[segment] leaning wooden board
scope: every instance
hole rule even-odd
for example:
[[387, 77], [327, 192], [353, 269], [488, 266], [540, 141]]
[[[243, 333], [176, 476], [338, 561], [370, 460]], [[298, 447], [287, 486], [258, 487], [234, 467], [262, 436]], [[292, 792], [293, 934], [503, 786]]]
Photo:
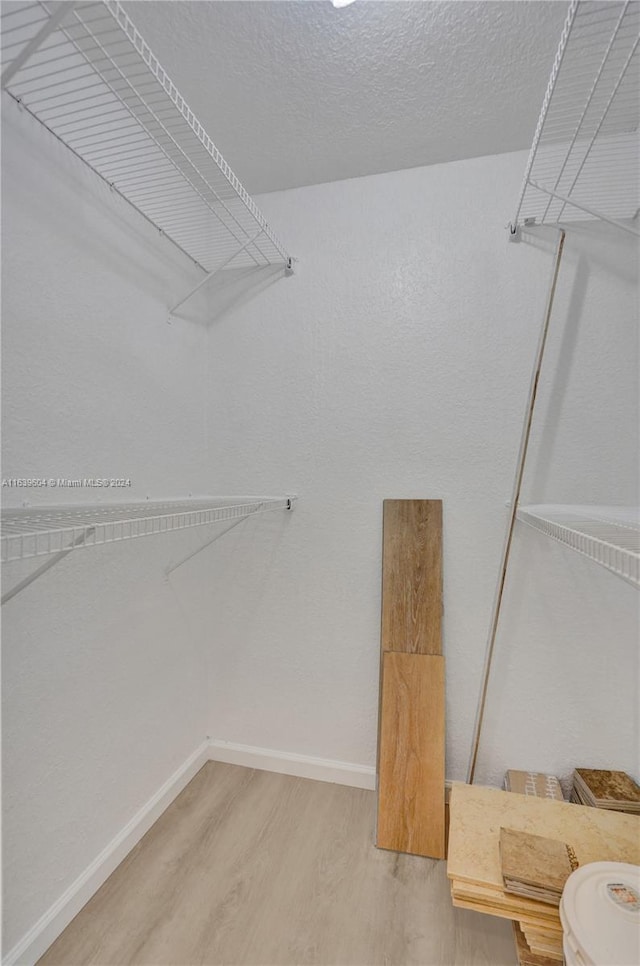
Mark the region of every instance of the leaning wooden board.
[[382, 645], [382, 650], [421, 654], [442, 654], [442, 500], [384, 500], [383, 509]]
[[444, 660], [443, 656], [406, 654], [388, 652], [383, 655], [383, 687], [381, 724], [377, 841], [378, 847], [432, 857], [444, 857]]
[[378, 755], [378, 813], [376, 843], [378, 847], [437, 858], [445, 857], [444, 763], [445, 698], [441, 632], [442, 614], [442, 502], [437, 500], [385, 500], [383, 512], [383, 546], [381, 668]]

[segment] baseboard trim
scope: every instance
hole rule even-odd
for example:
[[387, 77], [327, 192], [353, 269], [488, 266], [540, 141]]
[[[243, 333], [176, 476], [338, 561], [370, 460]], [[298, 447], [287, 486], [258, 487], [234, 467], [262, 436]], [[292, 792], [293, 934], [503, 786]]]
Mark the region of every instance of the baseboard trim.
[[159, 817], [201, 768], [210, 759], [209, 742], [205, 740], [142, 807], [85, 870], [9, 952], [3, 960], [4, 966], [32, 966], [43, 954]]
[[[296, 754], [212, 739], [203, 742], [131, 819], [96, 858], [1, 961], [6, 966], [33, 966], [137, 843], [207, 761], [217, 761], [284, 774], [365, 789], [376, 789], [375, 767], [334, 760]], [[448, 780], [445, 791], [448, 800], [451, 784]]]
[[375, 789], [376, 777], [374, 767], [268, 749], [212, 739], [209, 744], [209, 760], [224, 762], [241, 766], [366, 789]]

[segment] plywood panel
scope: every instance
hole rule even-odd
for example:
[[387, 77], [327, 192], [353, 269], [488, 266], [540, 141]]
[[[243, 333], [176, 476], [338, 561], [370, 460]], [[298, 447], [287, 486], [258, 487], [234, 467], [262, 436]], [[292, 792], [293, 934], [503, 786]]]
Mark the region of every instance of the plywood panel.
[[499, 829], [505, 827], [570, 842], [575, 852], [579, 865], [597, 861], [618, 861], [640, 864], [640, 817], [613, 811], [506, 792], [497, 789], [454, 783], [451, 794], [448, 864], [448, 875], [458, 883], [464, 882], [492, 888], [504, 895], [499, 848]]
[[452, 898], [455, 906], [518, 921], [531, 953], [562, 962], [562, 929], [558, 906], [505, 892], [503, 887], [500, 848], [501, 835], [522, 833], [571, 843], [575, 860], [580, 866], [596, 861], [621, 861], [636, 864], [640, 861], [640, 817], [596, 808], [581, 806], [546, 798], [516, 794], [495, 789], [455, 784], [450, 795], [450, 823], [448, 861], [448, 874], [452, 882]]
[[386, 652], [383, 656], [379, 759], [377, 844], [382, 848], [437, 858], [445, 858], [444, 806], [444, 753], [445, 749], [444, 720], [444, 658], [440, 656]]
[[383, 506], [382, 645], [382, 649], [420, 654], [441, 654], [442, 588], [442, 500], [385, 500]]
[[513, 927], [519, 966], [555, 966], [556, 961], [546, 956], [538, 956], [531, 952], [525, 936], [518, 923], [514, 922]]

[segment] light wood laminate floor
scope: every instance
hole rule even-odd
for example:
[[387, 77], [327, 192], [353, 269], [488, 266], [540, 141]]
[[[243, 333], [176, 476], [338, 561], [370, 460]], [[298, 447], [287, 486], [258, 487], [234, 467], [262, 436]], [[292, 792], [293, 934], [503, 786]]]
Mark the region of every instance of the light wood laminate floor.
[[257, 966], [375, 966], [514, 966], [516, 961], [510, 922], [452, 908], [445, 862], [381, 851], [374, 847], [375, 796], [374, 792], [211, 762], [206, 764], [40, 960], [41, 966], [80, 964], [174, 966], [253, 964]]

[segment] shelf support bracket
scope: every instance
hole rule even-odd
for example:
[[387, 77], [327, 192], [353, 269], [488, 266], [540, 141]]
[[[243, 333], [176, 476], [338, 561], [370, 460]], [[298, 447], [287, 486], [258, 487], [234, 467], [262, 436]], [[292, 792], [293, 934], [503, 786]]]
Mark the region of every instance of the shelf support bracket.
[[257, 239], [264, 231], [264, 229], [260, 229], [229, 257], [209, 273], [177, 303], [169, 310], [169, 317], [171, 318], [181, 306], [205, 285], [219, 272], [257, 240]]
[[[248, 513], [236, 520], [227, 528], [216, 535], [187, 556], [165, 570], [165, 577], [167, 578], [176, 570], [206, 549], [241, 523], [245, 522], [252, 513]], [[286, 511], [292, 511], [297, 497], [293, 495], [286, 496], [287, 502]]]
[[72, 12], [74, 8], [78, 6], [77, 0], [72, 0], [68, 2], [61, 0], [56, 9], [49, 19], [15, 59], [6, 67], [1, 76], [0, 83], [3, 90], [11, 79], [22, 67], [42, 44], [59, 26], [65, 17]]
[[640, 231], [631, 226], [612, 218], [593, 208], [557, 192], [534, 181], [530, 181], [529, 184], [536, 189], [558, 200], [562, 201], [566, 205], [572, 206], [581, 210], [595, 218], [609, 224], [635, 236], [640, 238]]
[[83, 544], [94, 532], [95, 527], [89, 527], [67, 548], [57, 553], [46, 561], [39, 567], [3, 595], [0, 602], [3, 605], [16, 596], [29, 586], [46, 572], [56, 565], [64, 558], [75, 549]]

